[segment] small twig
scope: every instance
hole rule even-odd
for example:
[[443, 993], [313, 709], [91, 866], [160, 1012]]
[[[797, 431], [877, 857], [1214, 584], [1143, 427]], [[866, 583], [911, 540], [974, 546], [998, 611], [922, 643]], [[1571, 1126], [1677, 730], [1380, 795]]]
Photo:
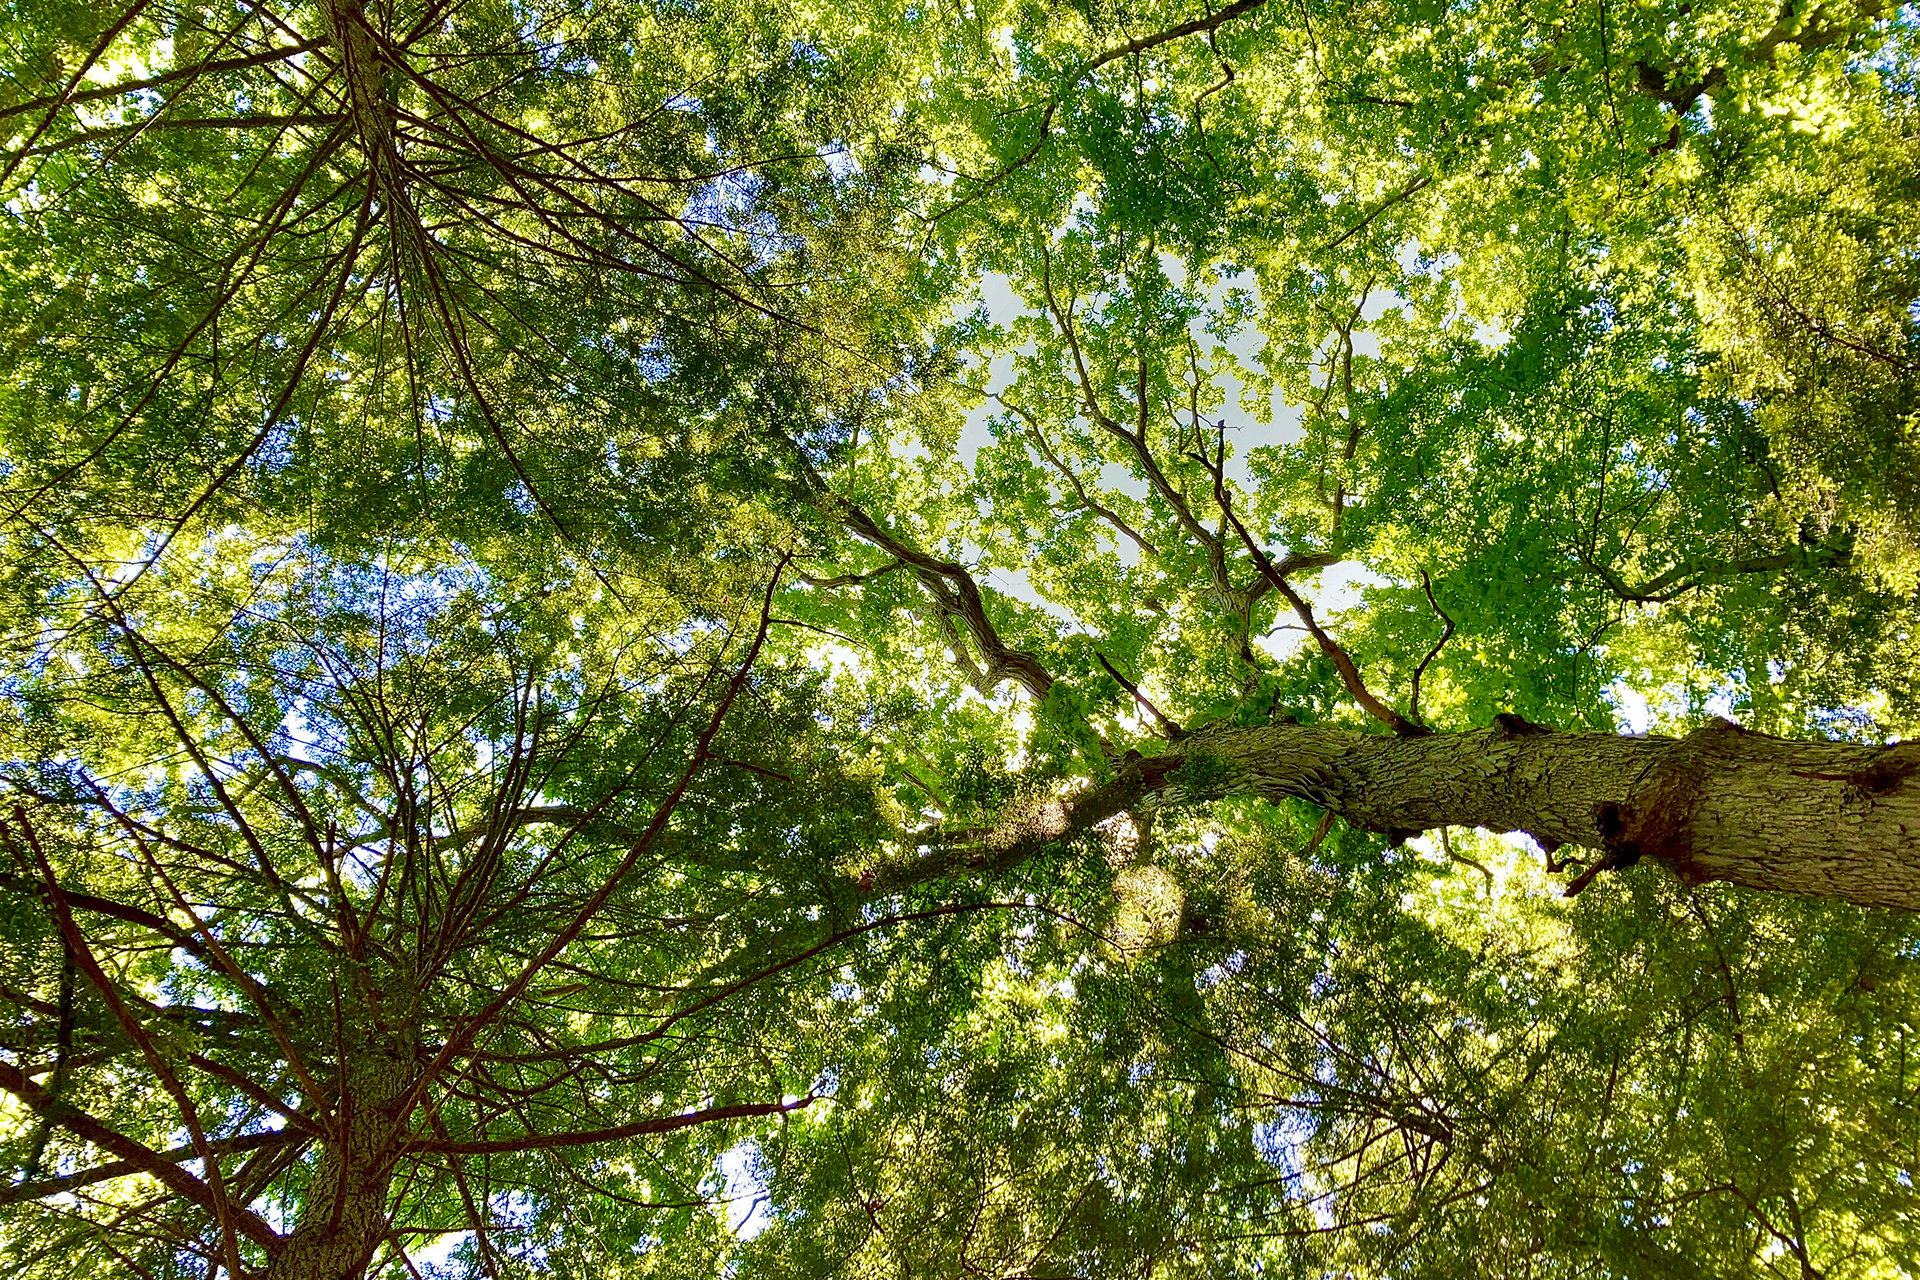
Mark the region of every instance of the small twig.
[[1416, 723], [1421, 723], [1418, 709], [1422, 676], [1429, 665], [1456, 631], [1454, 622], [1436, 602], [1428, 572], [1423, 568], [1421, 574], [1425, 595], [1430, 605], [1445, 624], [1445, 630], [1420, 663], [1412, 677], [1408, 717]]
[[1480, 873], [1485, 879], [1489, 896], [1492, 894], [1495, 880], [1493, 873], [1484, 864], [1469, 856], [1458, 852], [1453, 847], [1446, 827], [1440, 827], [1439, 832], [1439, 839], [1443, 851], [1451, 861], [1468, 866]]
[[1324, 813], [1307, 843], [1295, 856], [1305, 858], [1312, 854], [1321, 844], [1329, 833], [1334, 817], [1333, 811], [1329, 808]]
[[1610, 850], [1587, 866], [1566, 888], [1563, 896], [1571, 898], [1576, 896], [1591, 884], [1600, 872], [1614, 868], [1617, 864], [1616, 855]]

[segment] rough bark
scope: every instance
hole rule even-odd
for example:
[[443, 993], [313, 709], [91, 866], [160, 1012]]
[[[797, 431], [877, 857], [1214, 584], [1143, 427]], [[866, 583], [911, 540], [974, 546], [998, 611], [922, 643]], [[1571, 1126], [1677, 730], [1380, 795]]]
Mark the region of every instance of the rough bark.
[[404, 1100], [418, 1072], [419, 1037], [415, 1002], [399, 989], [377, 994], [369, 984], [343, 1011], [341, 1088], [330, 1127], [295, 1229], [279, 1242], [262, 1280], [354, 1280], [363, 1275], [390, 1228], [389, 1194], [395, 1166], [405, 1135]]
[[1862, 904], [1920, 911], [1920, 742], [1883, 747], [1771, 738], [1716, 719], [1683, 738], [1550, 731], [1506, 716], [1484, 731], [1407, 737], [1289, 724], [1207, 730], [1175, 744], [1161, 757], [1129, 759], [1115, 779], [1072, 796], [1011, 805], [993, 827], [908, 865], [875, 874], [879, 892], [924, 880], [931, 873], [1014, 866], [1040, 848], [1124, 812], [1234, 796], [1305, 799], [1366, 830], [1407, 835], [1447, 825], [1527, 832], [1547, 847], [1580, 846], [1623, 866], [1641, 858], [1663, 861], [1688, 884], [1721, 879], [1750, 888], [1815, 895]]

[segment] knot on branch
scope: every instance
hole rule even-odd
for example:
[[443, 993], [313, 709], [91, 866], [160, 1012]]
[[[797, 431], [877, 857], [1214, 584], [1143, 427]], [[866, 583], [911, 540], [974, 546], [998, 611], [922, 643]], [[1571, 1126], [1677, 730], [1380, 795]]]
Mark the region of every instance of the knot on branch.
[[1494, 716], [1494, 733], [1499, 739], [1508, 740], [1554, 732], [1552, 727], [1535, 724], [1526, 720], [1517, 714], [1502, 712]]
[[1604, 853], [1567, 887], [1567, 897], [1582, 891], [1601, 871], [1626, 869], [1647, 855], [1668, 863], [1683, 882], [1693, 886], [1719, 877], [1695, 858], [1692, 827], [1689, 819], [1708, 773], [1726, 767], [1730, 755], [1738, 754], [1741, 740], [1756, 737], [1730, 721], [1715, 717], [1671, 746], [1623, 802], [1603, 802], [1594, 808], [1594, 822]]

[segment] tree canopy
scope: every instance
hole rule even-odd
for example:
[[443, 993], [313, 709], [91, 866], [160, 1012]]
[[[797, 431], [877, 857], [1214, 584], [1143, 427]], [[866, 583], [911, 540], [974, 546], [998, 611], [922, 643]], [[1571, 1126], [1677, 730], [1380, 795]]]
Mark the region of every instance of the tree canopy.
[[0, 599], [0, 1274], [283, 1279], [422, 1276], [1912, 1276], [1920, 1249], [1920, 260], [1920, 22], [1911, 6], [1764, 0], [1509, 5], [1241, 0], [780, 4], [751, 0], [13, 0], [0, 33]]

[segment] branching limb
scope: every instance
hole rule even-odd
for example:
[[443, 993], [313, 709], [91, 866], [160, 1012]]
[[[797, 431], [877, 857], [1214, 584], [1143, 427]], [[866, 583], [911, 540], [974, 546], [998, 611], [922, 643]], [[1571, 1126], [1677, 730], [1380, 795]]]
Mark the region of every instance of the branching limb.
[[770, 578], [762, 601], [758, 626], [738, 669], [709, 717], [687, 765], [621, 861], [603, 879], [599, 887], [567, 923], [483, 1009], [454, 1028], [444, 1044], [392, 1108], [394, 1115], [408, 1117], [440, 1075], [523, 993], [550, 961], [558, 957], [599, 913], [665, 829], [697, 777], [714, 757], [713, 746], [727, 715], [754, 668], [766, 640], [774, 597], [781, 577], [793, 557], [784, 556]]
[[1351, 656], [1319, 626], [1309, 605], [1292, 587], [1233, 510], [1224, 475], [1224, 441], [1223, 437], [1217, 455], [1213, 460], [1199, 454], [1193, 455], [1213, 474], [1215, 497], [1223, 515], [1269, 583], [1291, 606], [1320, 649], [1333, 663], [1345, 687], [1363, 709], [1402, 736], [1418, 736], [1429, 731], [1379, 700], [1367, 689]]
[[995, 393], [994, 399], [1022, 419], [1042, 456], [1072, 488], [1081, 506], [1103, 519], [1117, 531], [1131, 540], [1145, 553], [1159, 557], [1159, 549], [1113, 510], [1101, 503], [1087, 492], [1077, 474], [1062, 461], [1051, 447], [1034, 415], [1024, 408]]
[[886, 530], [858, 507], [832, 491], [801, 450], [786, 441], [808, 487], [845, 529], [891, 556], [900, 565], [910, 569], [930, 599], [938, 619], [956, 648], [955, 658], [964, 669], [974, 666], [959, 645], [958, 633], [962, 628], [981, 654], [982, 664], [968, 672], [970, 680], [984, 693], [1009, 678], [1023, 687], [1038, 701], [1045, 701], [1054, 680], [1034, 655], [1007, 645], [987, 616], [979, 586], [965, 566], [927, 555]]
[[1792, 550], [1764, 556], [1716, 561], [1697, 559], [1686, 560], [1638, 586], [1631, 585], [1617, 573], [1584, 549], [1578, 550], [1582, 563], [1599, 578], [1614, 595], [1627, 603], [1662, 604], [1715, 582], [1745, 575], [1777, 572], [1810, 563], [1823, 561], [1837, 568], [1844, 568], [1850, 561], [1850, 553], [1843, 549], [1828, 547], [1810, 551]]
[[1074, 322], [1074, 309], [1071, 297], [1063, 306], [1056, 294], [1051, 277], [1051, 252], [1042, 246], [1042, 283], [1049, 311], [1071, 354], [1085, 412], [1089, 421], [1120, 443], [1140, 466], [1154, 492], [1166, 503], [1181, 526], [1207, 553], [1215, 588], [1229, 594], [1233, 588], [1225, 573], [1223, 539], [1197, 519], [1183, 493], [1169, 481], [1147, 442], [1144, 413], [1137, 431], [1122, 426], [1103, 410]]

